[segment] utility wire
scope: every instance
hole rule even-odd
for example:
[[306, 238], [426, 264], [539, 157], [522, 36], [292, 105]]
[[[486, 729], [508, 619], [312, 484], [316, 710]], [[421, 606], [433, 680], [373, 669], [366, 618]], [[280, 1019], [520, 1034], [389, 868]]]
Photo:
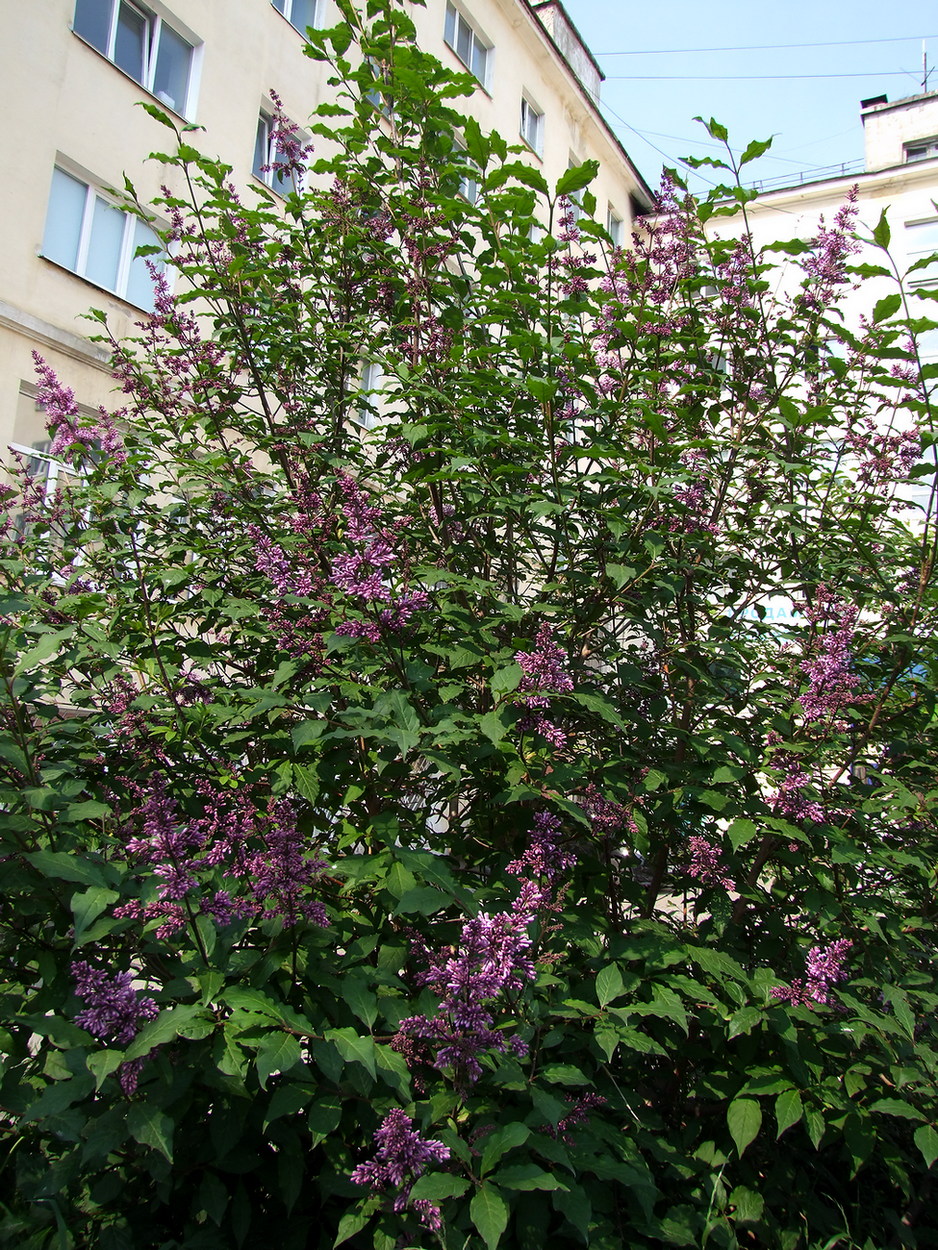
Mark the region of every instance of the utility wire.
[[698, 48], [654, 49], [630, 50], [610, 52], [595, 52], [596, 56], [655, 55], [696, 54], [701, 53], [814, 48], [853, 46], [864, 44], [872, 44], [916, 41], [938, 38], [936, 35], [917, 35], [912, 36], [862, 40], [788, 44]]
[[872, 70], [859, 73], [807, 74], [773, 75], [760, 74], [752, 75], [697, 75], [689, 74], [667, 75], [635, 75], [627, 74], [606, 76], [606, 81], [622, 80], [627, 81], [702, 81], [744, 81], [823, 79], [860, 78], [879, 78], [893, 76], [908, 76], [910, 71], [899, 70], [893, 71], [880, 71]]

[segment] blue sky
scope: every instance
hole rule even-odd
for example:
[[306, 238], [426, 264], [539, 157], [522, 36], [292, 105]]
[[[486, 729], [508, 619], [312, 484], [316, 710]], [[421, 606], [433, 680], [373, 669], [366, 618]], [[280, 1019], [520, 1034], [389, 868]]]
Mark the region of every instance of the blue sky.
[[[782, 186], [813, 170], [816, 176], [838, 172], [830, 166], [860, 168], [864, 151], [859, 100], [886, 93], [891, 101], [920, 92], [922, 83], [922, 37], [926, 38], [930, 90], [938, 90], [938, 9], [933, 0], [902, 0], [888, 5], [879, 0], [791, 0], [771, 5], [733, 0], [670, 0], [668, 4], [628, 3], [624, 0], [565, 0], [565, 7], [607, 75], [602, 95], [606, 116], [648, 182], [654, 187], [663, 164], [675, 165], [683, 155], [717, 155], [709, 136], [692, 118], [698, 113], [725, 123], [735, 148], [742, 149], [749, 140], [775, 137], [770, 154], [749, 166], [751, 178]], [[703, 189], [695, 175], [691, 187]]]

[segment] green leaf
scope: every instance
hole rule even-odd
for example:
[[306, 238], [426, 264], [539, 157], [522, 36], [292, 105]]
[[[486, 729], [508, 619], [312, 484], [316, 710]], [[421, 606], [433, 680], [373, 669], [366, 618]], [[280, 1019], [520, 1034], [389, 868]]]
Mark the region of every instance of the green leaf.
[[347, 1063], [357, 1062], [362, 1065], [373, 1079], [376, 1077], [376, 1067], [375, 1046], [373, 1038], [369, 1036], [361, 1037], [351, 1028], [328, 1030], [324, 1036], [334, 1044], [343, 1060]]
[[604, 1007], [623, 993], [625, 988], [620, 970], [616, 964], [611, 964], [604, 967], [596, 976], [596, 988], [597, 1000], [600, 1006]]
[[482, 1154], [479, 1171], [480, 1175], [484, 1176], [505, 1153], [523, 1144], [528, 1138], [530, 1134], [529, 1126], [516, 1121], [497, 1129], [482, 1141]]
[[360, 1231], [369, 1223], [373, 1211], [359, 1211], [347, 1213], [340, 1218], [336, 1237], [333, 1243], [333, 1250]]
[[772, 147], [773, 138], [762, 141], [752, 140], [741, 155], [739, 161], [740, 166], [747, 164], [761, 156]]
[[597, 176], [599, 169], [599, 161], [590, 159], [578, 166], [567, 170], [557, 182], [556, 191], [557, 196], [570, 196], [588, 185]]
[[926, 1118], [919, 1110], [904, 1100], [896, 1098], [883, 1098], [876, 1101], [869, 1106], [870, 1111], [906, 1119], [921, 1121]]
[[727, 1109], [727, 1123], [740, 1157], [759, 1132], [762, 1121], [762, 1112], [759, 1103], [753, 1099], [741, 1097], [735, 1099]]
[[256, 1059], [258, 1078], [261, 1088], [265, 1088], [269, 1077], [276, 1072], [286, 1072], [301, 1059], [299, 1040], [291, 1034], [278, 1033], [267, 1036], [258, 1051]]
[[205, 1008], [194, 1004], [185, 1004], [164, 1009], [155, 1020], [150, 1021], [137, 1036], [125, 1052], [123, 1057], [126, 1061], [144, 1057], [154, 1048], [176, 1037], [182, 1030], [196, 1021], [211, 1021], [211, 1015]]
[[102, 886], [108, 881], [114, 882], [118, 879], [112, 866], [101, 861], [85, 856], [81, 857], [63, 852], [42, 850], [25, 854], [24, 858], [44, 876], [90, 886]]
[[877, 226], [873, 231], [873, 240], [880, 248], [888, 248], [891, 238], [891, 233], [887, 218], [888, 206], [882, 210]]
[[900, 308], [902, 304], [902, 296], [897, 293], [886, 296], [878, 300], [874, 306], [872, 319], [874, 323], [879, 323], [892, 317]]
[[135, 1140], [141, 1144], [146, 1145], [162, 1153], [168, 1161], [172, 1162], [172, 1146], [174, 1122], [170, 1116], [160, 1109], [146, 1102], [134, 1102], [129, 1109], [127, 1119], [128, 1127]]
[[410, 1193], [410, 1201], [421, 1199], [436, 1203], [451, 1197], [458, 1197], [465, 1193], [470, 1186], [470, 1182], [464, 1178], [446, 1173], [434, 1173], [419, 1177], [415, 1183]]
[[716, 140], [725, 143], [728, 139], [728, 131], [726, 127], [712, 118], [708, 122], [702, 117], [698, 115], [693, 120], [700, 122], [705, 128], [710, 136]]
[[777, 1132], [776, 1137], [778, 1138], [790, 1127], [800, 1121], [803, 1115], [803, 1107], [800, 1093], [794, 1089], [784, 1091], [778, 1095], [775, 1104], [775, 1115], [777, 1123]]
[[519, 1163], [499, 1170], [491, 1179], [501, 1187], [521, 1191], [549, 1191], [566, 1187], [554, 1175], [545, 1171], [534, 1163]]
[[35, 645], [22, 654], [13, 672], [17, 675], [25, 672], [48, 659], [55, 653], [64, 641], [73, 635], [75, 628], [74, 624], [60, 630], [43, 634]]
[[923, 1125], [916, 1129], [913, 1136], [915, 1144], [920, 1151], [927, 1167], [930, 1169], [938, 1155], [938, 1132], [930, 1125]]
[[539, 1074], [544, 1080], [550, 1083], [571, 1086], [578, 1086], [590, 1083], [589, 1078], [578, 1068], [573, 1065], [565, 1064], [555, 1064], [544, 1067]]
[[728, 1038], [733, 1038], [741, 1034], [747, 1034], [762, 1021], [764, 1013], [759, 1009], [749, 1005], [738, 1010], [730, 1017], [728, 1031]]
[[507, 1226], [509, 1210], [507, 1204], [499, 1191], [490, 1182], [482, 1185], [470, 1203], [470, 1218], [489, 1250], [495, 1250]]
[[111, 904], [117, 901], [120, 896], [117, 892], [98, 886], [93, 886], [85, 891], [72, 896], [71, 907], [75, 921], [74, 943], [76, 947], [81, 945], [86, 932], [101, 913]]

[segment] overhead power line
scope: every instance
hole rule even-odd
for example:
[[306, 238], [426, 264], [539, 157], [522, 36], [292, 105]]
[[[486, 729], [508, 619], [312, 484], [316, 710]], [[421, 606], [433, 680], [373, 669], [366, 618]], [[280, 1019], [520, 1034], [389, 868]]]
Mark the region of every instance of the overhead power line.
[[606, 81], [622, 80], [627, 81], [741, 81], [791, 80], [857, 78], [880, 78], [892, 76], [909, 76], [910, 71], [897, 70], [895, 71], [869, 71], [856, 73], [804, 74], [771, 75], [765, 74], [743, 75], [704, 75], [688, 74], [666, 75], [638, 75], [626, 74], [606, 76]]
[[912, 35], [904, 37], [895, 37], [876, 39], [769, 45], [757, 45], [698, 48], [649, 49], [596, 52], [596, 56], [655, 55], [695, 54], [702, 53], [815, 48], [853, 46], [859, 45], [917, 41], [938, 38], [936, 35]]

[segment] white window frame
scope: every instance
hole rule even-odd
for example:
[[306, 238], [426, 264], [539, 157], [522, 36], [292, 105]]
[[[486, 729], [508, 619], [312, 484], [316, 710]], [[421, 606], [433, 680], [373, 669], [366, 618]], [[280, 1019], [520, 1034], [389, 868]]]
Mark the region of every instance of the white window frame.
[[611, 203], [607, 205], [607, 231], [615, 247], [622, 247], [624, 240], [624, 220], [615, 210]]
[[[85, 197], [81, 217], [76, 260], [74, 267], [54, 257], [46, 257], [51, 263], [59, 265], [100, 289], [108, 291], [133, 306], [148, 312], [152, 311], [152, 304], [148, 307], [136, 303], [127, 297], [132, 262], [138, 246], [134, 241], [136, 226], [140, 218], [122, 209], [119, 203], [105, 193], [82, 172], [78, 172], [59, 159], [54, 168], [85, 187]], [[95, 206], [98, 200], [110, 208], [119, 210], [123, 218], [122, 235], [119, 247], [116, 279], [113, 287], [105, 286], [87, 273]], [[50, 187], [49, 204], [47, 208], [47, 225], [52, 196]], [[162, 264], [159, 257], [154, 257], [155, 262]]]
[[938, 157], [938, 137], [930, 137], [930, 138], [906, 142], [903, 146], [904, 159], [906, 163], [913, 163]]
[[[938, 253], [938, 238], [933, 245], [922, 247], [908, 247], [912, 237], [909, 232], [920, 226], [932, 226], [938, 236], [938, 216], [905, 222], [906, 257], [908, 266], [923, 257]], [[938, 260], [931, 265], [914, 272], [908, 279], [909, 286], [913, 288], [919, 286], [934, 285], [938, 284]]]
[[171, 103], [153, 90], [160, 44], [164, 23], [162, 14], [132, 0], [106, 0], [111, 5], [106, 46], [102, 48], [85, 39], [78, 31], [73, 30], [78, 36], [102, 54], [122, 73], [127, 73], [115, 60], [115, 53], [120, 11], [123, 5], [142, 18], [146, 26], [143, 72], [139, 78], [133, 74], [127, 74], [166, 107], [189, 121], [194, 114], [200, 56], [202, 44], [193, 41], [190, 33], [182, 29], [172, 21], [165, 22], [166, 27], [190, 48], [189, 68], [185, 99], [179, 107], [175, 102]]
[[[279, 153], [273, 133], [274, 110], [265, 105], [260, 108], [255, 133], [254, 155], [257, 156], [258, 135], [261, 125], [266, 126], [266, 139], [265, 143], [266, 159], [257, 164], [252, 158], [252, 175], [269, 189], [284, 198], [294, 192], [302, 193], [305, 185], [305, 173], [299, 176], [291, 174], [288, 181], [281, 173], [271, 167], [278, 161]], [[297, 133], [298, 142], [305, 143], [306, 137], [302, 131]], [[262, 164], [269, 166], [266, 170], [261, 168]]]
[[522, 94], [520, 109], [520, 135], [529, 148], [540, 158], [543, 153], [544, 123], [544, 112], [537, 107], [526, 94]]
[[[272, 5], [290, 24], [300, 35], [305, 35], [306, 27], [299, 27], [293, 19], [294, 0], [271, 0]], [[308, 26], [317, 28], [321, 25], [323, 0], [315, 0], [313, 7], [313, 20]]]
[[381, 421], [381, 416], [374, 409], [380, 406], [380, 400], [376, 402], [373, 397], [382, 393], [385, 381], [384, 369], [378, 360], [365, 360], [362, 365], [357, 403], [352, 415], [352, 421], [363, 430], [373, 430]]
[[[471, 74], [486, 88], [491, 76], [493, 46], [480, 32], [460, 8], [447, 0], [444, 21], [444, 41]], [[459, 49], [461, 44], [468, 45], [465, 56]]]

